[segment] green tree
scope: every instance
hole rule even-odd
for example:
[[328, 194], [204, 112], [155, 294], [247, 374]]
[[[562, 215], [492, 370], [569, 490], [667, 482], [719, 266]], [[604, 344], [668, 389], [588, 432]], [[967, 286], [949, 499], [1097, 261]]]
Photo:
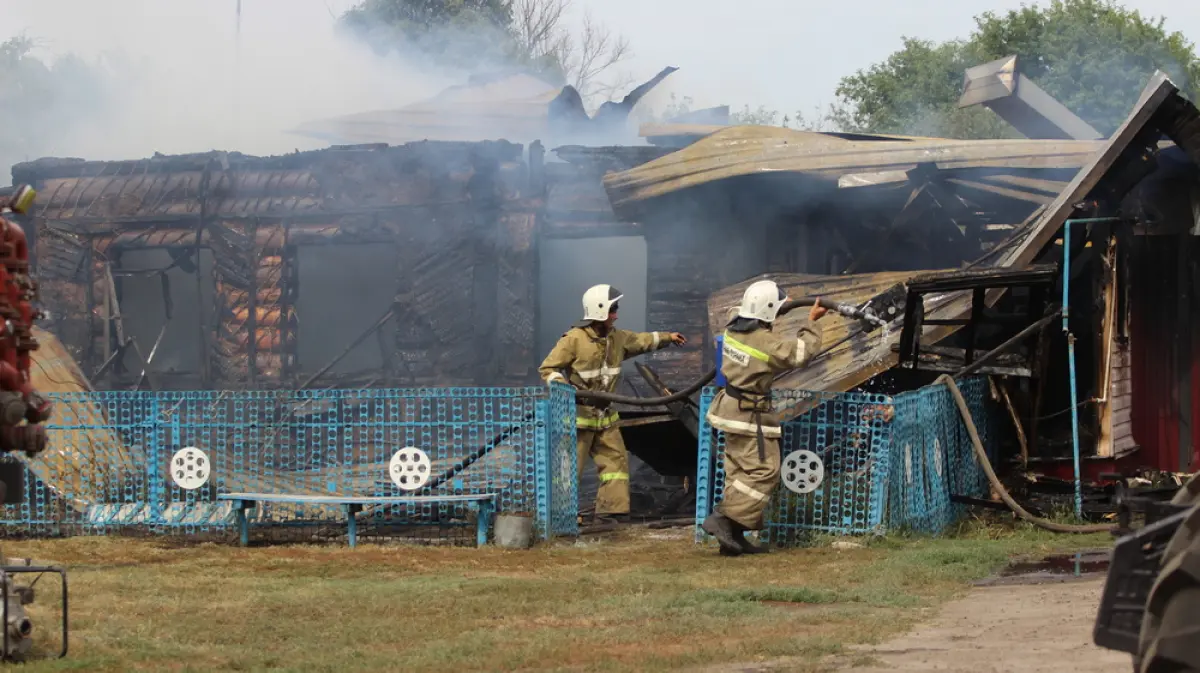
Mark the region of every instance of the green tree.
[[408, 53], [426, 56], [447, 67], [474, 67], [482, 63], [510, 56], [515, 45], [508, 29], [513, 20], [513, 3], [509, 0], [365, 0], [341, 16], [342, 25], [367, 40], [379, 50], [399, 49]]
[[342, 25], [381, 51], [396, 49], [422, 58], [447, 69], [477, 71], [517, 68], [539, 75], [554, 84], [572, 84], [585, 100], [606, 98], [632, 81], [628, 75], [612, 78], [611, 70], [632, 55], [628, 40], [612, 32], [585, 12], [579, 29], [573, 33], [566, 28], [564, 19], [573, 0], [365, 0], [341, 16]]
[[12, 164], [50, 155], [62, 156], [70, 151], [73, 139], [92, 118], [107, 111], [113, 89], [106, 70], [70, 55], [63, 56], [49, 62], [35, 56], [35, 41], [23, 35], [0, 43], [0, 174], [0, 184], [7, 184]]
[[940, 43], [905, 38], [903, 47], [883, 62], [844, 78], [837, 89], [839, 100], [833, 119], [845, 130], [968, 138], [1020, 137], [989, 110], [978, 108], [956, 109], [966, 68], [1017, 53], [1023, 73], [1103, 134], [1110, 134], [1127, 115], [1150, 74], [1157, 69], [1166, 72], [1185, 94], [1194, 99], [1200, 80], [1200, 63], [1191, 44], [1179, 32], [1167, 33], [1162, 18], [1150, 19], [1111, 0], [1053, 0], [1049, 5], [1027, 6], [1001, 14], [986, 13], [976, 18], [976, 29], [967, 39]]

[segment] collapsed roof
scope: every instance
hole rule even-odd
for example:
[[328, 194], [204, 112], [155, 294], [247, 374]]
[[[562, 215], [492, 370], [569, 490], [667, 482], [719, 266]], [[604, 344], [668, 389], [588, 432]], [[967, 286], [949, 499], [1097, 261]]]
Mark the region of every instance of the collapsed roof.
[[[604, 182], [616, 214], [632, 216], [639, 205], [665, 195], [735, 177], [789, 174], [826, 181], [830, 187], [849, 186], [857, 176], [874, 185], [896, 179], [886, 174], [904, 173], [923, 165], [932, 165], [947, 178], [972, 181], [1001, 173], [1014, 177], [1046, 178], [1045, 171], [1078, 170], [1102, 147], [1097, 141], [995, 140], [959, 140], [924, 138], [873, 140], [848, 140], [836, 134], [793, 130], [784, 128], [747, 126], [724, 128], [678, 151], [623, 172], [607, 175]], [[1011, 185], [1018, 191], [1042, 191], [1025, 189], [1019, 185]], [[1062, 186], [1061, 182], [1049, 186], [1056, 192]]]
[[587, 113], [582, 96], [573, 86], [555, 87], [534, 76], [521, 74], [449, 88], [433, 98], [397, 109], [366, 112], [305, 123], [292, 132], [338, 144], [386, 143], [397, 144], [426, 140], [473, 142], [502, 138], [517, 143], [546, 142], [589, 142], [594, 139], [621, 136], [629, 113], [643, 97], [677, 69], [670, 66], [633, 90], [620, 101], [605, 101], [592, 116]]
[[[1019, 171], [1073, 166], [1079, 169], [1051, 202], [1037, 210], [977, 263], [988, 266], [1018, 268], [1031, 264], [1054, 239], [1068, 218], [1101, 211], [1114, 212], [1133, 187], [1154, 170], [1162, 136], [1168, 136], [1195, 164], [1200, 157], [1200, 113], [1161, 72], [1154, 74], [1125, 122], [1106, 141], [976, 141], [846, 142], [804, 132], [720, 131], [684, 150], [622, 173], [609, 175], [604, 181], [616, 208], [625, 208], [638, 202], [733, 175], [750, 175], [781, 171], [808, 173], [828, 179], [858, 173], [908, 169], [918, 163], [931, 162], [941, 172], [983, 168]], [[824, 351], [809, 366], [780, 377], [780, 387], [846, 392], [897, 364], [898, 329], [868, 335], [858, 324], [834, 317]], [[906, 277], [903, 273], [837, 277], [784, 276], [783, 281], [797, 292], [852, 302], [879, 296]], [[949, 292], [926, 302], [926, 319], [949, 320], [965, 318], [970, 306], [970, 292]], [[710, 320], [718, 322], [742, 291], [744, 283], [719, 291], [710, 302]], [[922, 329], [921, 342], [931, 344], [956, 332], [959, 325], [926, 326]], [[987, 305], [994, 305], [1004, 290], [993, 290], [987, 294]], [[785, 330], [796, 317], [781, 319]]]

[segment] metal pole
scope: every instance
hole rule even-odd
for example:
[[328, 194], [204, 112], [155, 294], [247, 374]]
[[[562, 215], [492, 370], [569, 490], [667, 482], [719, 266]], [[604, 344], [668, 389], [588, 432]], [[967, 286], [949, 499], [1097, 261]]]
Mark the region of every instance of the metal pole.
[[1085, 223], [1118, 221], [1122, 218], [1112, 217], [1092, 218], [1068, 219], [1064, 222], [1063, 256], [1062, 328], [1066, 338], [1068, 347], [1070, 406], [1071, 411], [1075, 500], [1075, 511], [1077, 518], [1082, 519], [1081, 457], [1080, 452], [1075, 353], [1075, 338], [1069, 328], [1069, 296], [1071, 223]]

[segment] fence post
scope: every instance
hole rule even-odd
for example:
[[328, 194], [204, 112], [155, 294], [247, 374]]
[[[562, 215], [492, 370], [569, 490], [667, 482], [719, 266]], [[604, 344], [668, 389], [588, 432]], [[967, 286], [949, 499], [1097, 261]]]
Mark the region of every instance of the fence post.
[[895, 428], [898, 418], [896, 399], [888, 396], [886, 403], [887, 411], [878, 419], [873, 419], [870, 423], [876, 427], [871, 429], [872, 439], [871, 446], [875, 447], [872, 452], [878, 461], [871, 477], [871, 496], [869, 504], [867, 527], [873, 530], [886, 531], [885, 515], [888, 510], [889, 486], [888, 476], [890, 472], [894, 438], [896, 437]]
[[544, 397], [539, 397], [535, 403], [535, 492], [537, 507], [536, 521], [539, 537], [543, 540], [549, 540], [552, 532], [551, 505], [550, 436], [552, 426], [550, 417], [551, 397], [554, 391], [547, 391]]
[[[148, 524], [154, 528], [163, 520], [164, 504], [166, 496], [166, 486], [164, 482], [164, 462], [162, 454], [163, 436], [164, 432], [158, 395], [153, 393], [135, 393], [136, 396], [146, 395], [149, 403], [146, 421], [150, 426], [147, 433], [147, 464], [149, 519]], [[132, 402], [137, 403], [136, 397]]]
[[696, 517], [694, 537], [697, 544], [702, 543], [705, 538], [705, 534], [701, 528], [702, 523], [708, 515], [711, 502], [712, 456], [712, 429], [707, 420], [707, 412], [714, 395], [712, 388], [707, 387], [702, 390], [699, 411], [697, 458], [697, 471], [695, 484], [696, 494]]

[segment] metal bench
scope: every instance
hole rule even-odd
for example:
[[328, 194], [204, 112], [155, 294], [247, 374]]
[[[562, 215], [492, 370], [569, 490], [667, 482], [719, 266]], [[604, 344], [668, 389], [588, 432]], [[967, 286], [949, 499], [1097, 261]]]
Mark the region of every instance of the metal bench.
[[477, 545], [482, 546], [487, 544], [488, 529], [495, 509], [496, 493], [468, 495], [374, 497], [331, 496], [255, 493], [231, 493], [218, 495], [218, 500], [233, 501], [236, 513], [241, 545], [247, 547], [249, 540], [249, 520], [246, 511], [255, 507], [259, 502], [267, 502], [341, 505], [347, 514], [348, 524], [348, 543], [351, 548], [356, 546], [357, 523], [355, 516], [366, 505], [384, 506], [408, 504], [464, 503], [477, 514]]

